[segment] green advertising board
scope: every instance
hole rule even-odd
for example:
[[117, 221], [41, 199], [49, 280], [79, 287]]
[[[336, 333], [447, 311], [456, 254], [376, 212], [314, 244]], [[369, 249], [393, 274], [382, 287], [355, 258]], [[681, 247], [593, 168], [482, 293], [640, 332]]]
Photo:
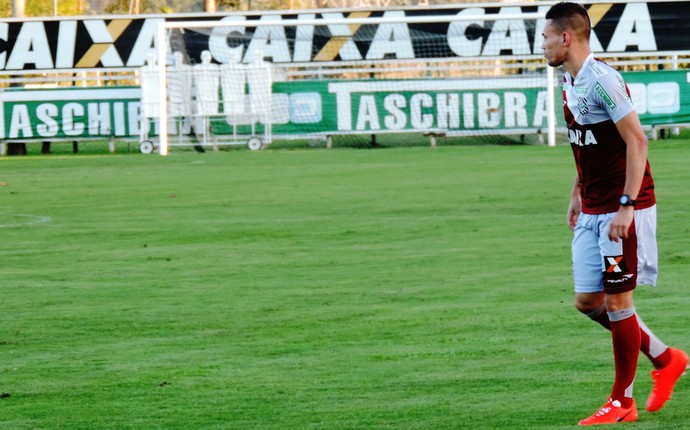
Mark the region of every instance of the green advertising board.
[[[534, 130], [546, 127], [547, 107], [547, 93], [543, 86], [544, 78], [535, 79], [437, 80], [304, 81], [275, 83], [273, 87], [272, 120], [273, 133], [277, 135], [299, 135], [320, 134], [333, 135], [420, 132], [431, 132], [435, 131], [453, 133], [507, 130]], [[225, 119], [212, 122], [212, 130], [217, 134], [232, 133]]]
[[[435, 130], [454, 132], [490, 130], [541, 128], [546, 125], [546, 92], [543, 86], [544, 79], [494, 79], [395, 80], [341, 81], [312, 81], [302, 90], [294, 92], [289, 83], [275, 84], [275, 91], [289, 93], [290, 103], [290, 119], [284, 126], [292, 127], [298, 125], [316, 130], [327, 130], [332, 134], [407, 132], [425, 132]], [[275, 125], [274, 132], [279, 133], [280, 125]]]
[[[396, 133], [437, 131], [452, 134], [531, 132], [546, 130], [548, 107], [544, 76], [473, 79], [387, 80], [319, 80], [274, 82], [271, 109], [272, 133], [277, 136]], [[139, 87], [110, 87], [106, 88], [77, 88], [30, 90], [15, 90], [0, 92], [0, 140], [29, 140], [113, 138], [138, 138], [141, 130], [141, 92]], [[624, 74], [643, 125], [656, 125], [690, 123], [690, 91], [687, 71], [626, 72]], [[233, 133], [232, 120], [222, 114], [222, 101], [219, 106], [221, 113], [210, 124], [215, 135]], [[560, 110], [560, 91], [556, 91], [559, 126], [564, 127]], [[238, 126], [239, 133], [246, 133], [247, 126]]]
[[23, 90], [13, 90], [0, 92], [0, 139], [21, 140], [80, 139], [114, 137], [129, 137], [138, 136], [140, 131], [140, 89], [136, 87], [112, 87], [108, 88], [78, 88]]
[[684, 70], [672, 70], [670, 71], [638, 72], [623, 73], [639, 116], [643, 125], [690, 124], [690, 71]]

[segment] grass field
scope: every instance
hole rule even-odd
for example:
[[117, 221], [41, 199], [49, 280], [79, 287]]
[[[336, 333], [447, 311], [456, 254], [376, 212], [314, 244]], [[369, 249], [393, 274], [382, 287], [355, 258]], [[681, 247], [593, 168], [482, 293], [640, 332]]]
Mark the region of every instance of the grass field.
[[[603, 404], [613, 381], [610, 335], [572, 308], [569, 241], [564, 212], [575, 168], [568, 147], [514, 146], [417, 147], [379, 150], [279, 150], [173, 154], [169, 157], [129, 155], [8, 157], [0, 161], [0, 315], [0, 391], [11, 395], [0, 400], [0, 429], [568, 429]], [[690, 202], [690, 141], [652, 142], [650, 153], [659, 202], [660, 287], [639, 289], [636, 306], [644, 320], [666, 342], [688, 349]], [[640, 411], [640, 421], [625, 429], [690, 429], [690, 380], [682, 379], [669, 406], [657, 415]], [[635, 390], [641, 407], [650, 389], [649, 363], [642, 356]]]

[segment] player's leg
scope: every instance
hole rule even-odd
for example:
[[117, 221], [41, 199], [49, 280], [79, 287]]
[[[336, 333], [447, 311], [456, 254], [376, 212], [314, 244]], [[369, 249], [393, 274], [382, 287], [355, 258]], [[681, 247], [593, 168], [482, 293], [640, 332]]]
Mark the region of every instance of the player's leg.
[[639, 351], [640, 332], [633, 304], [633, 290], [611, 294], [606, 294], [605, 303], [611, 327], [615, 369], [616, 374], [611, 394], [608, 401], [593, 415], [579, 422], [583, 426], [636, 421], [638, 416], [636, 405], [633, 398], [633, 386]]
[[629, 408], [634, 405], [633, 394], [633, 386], [638, 360], [641, 340], [639, 324], [635, 312], [633, 300], [633, 290], [606, 295], [605, 303], [611, 326], [611, 332], [613, 348], [615, 369], [615, 379], [611, 394], [611, 399], [620, 401], [622, 408]]
[[[673, 350], [660, 340], [646, 324], [642, 320], [638, 313], [637, 317], [641, 333], [641, 345], [640, 350], [651, 362], [656, 369], [660, 369], [668, 365], [671, 359]], [[603, 302], [603, 294], [576, 294], [576, 307], [591, 319], [610, 331], [611, 326], [606, 308]]]
[[[656, 241], [656, 205], [650, 208], [635, 211], [635, 225], [638, 242], [638, 268], [637, 285], [655, 285], [658, 272], [658, 257]], [[647, 356], [657, 370], [669, 366], [673, 357], [677, 361], [684, 353], [679, 353], [662, 342], [646, 324], [637, 316], [641, 331], [641, 352]], [[603, 293], [576, 293], [575, 305], [578, 310], [607, 329], [611, 330], [610, 322], [604, 303], [604, 297]], [[596, 267], [589, 267], [586, 271], [595, 271]], [[593, 252], [585, 249], [579, 252]], [[589, 263], [597, 266], [598, 262]], [[586, 282], [596, 282], [590, 280]]]
[[[679, 378], [684, 374], [688, 364], [688, 355], [680, 349], [671, 348], [657, 338], [644, 323], [640, 321], [642, 340], [642, 351], [652, 362], [655, 368], [651, 373], [654, 384], [652, 392], [647, 400], [646, 407], [649, 412], [659, 411], [671, 397], [675, 385]], [[656, 285], [658, 270], [658, 255], [656, 237], [656, 223], [657, 215], [655, 205], [649, 208], [635, 211], [635, 223], [638, 242], [638, 284]]]
[[[637, 411], [633, 396], [633, 385], [640, 346], [640, 331], [633, 304], [633, 294], [637, 261], [635, 240], [624, 240], [618, 243], [610, 241], [607, 236], [607, 229], [612, 217], [607, 215], [585, 217], [581, 226], [576, 226], [573, 244], [573, 271], [575, 279], [576, 297], [576, 306], [582, 311], [589, 307], [600, 307], [601, 293], [605, 293], [604, 303], [610, 325], [614, 352], [615, 378], [611, 396], [608, 402], [593, 415], [581, 421], [580, 425], [608, 424], [624, 421], [636, 421]], [[631, 263], [635, 269], [631, 271], [627, 268]]]
[[[683, 375], [688, 364], [688, 356], [684, 351], [669, 347], [656, 337], [644, 322], [637, 316], [641, 339], [640, 349], [651, 361], [655, 369], [650, 373], [654, 383], [654, 387], [646, 403], [647, 410], [651, 412], [659, 411], [671, 397], [675, 385], [679, 378]], [[576, 307], [589, 317], [607, 329], [611, 331], [611, 323], [603, 301], [603, 293], [576, 293]]]
[[637, 280], [637, 240], [634, 224], [630, 227], [629, 237], [615, 242], [608, 238], [609, 225], [615, 214], [610, 214], [599, 217], [599, 246], [603, 263], [603, 284], [606, 295], [605, 300], [605, 305], [611, 326], [615, 368], [615, 379], [611, 399], [619, 400], [624, 408], [630, 407], [633, 403], [633, 386], [641, 344], [640, 328], [634, 306], [633, 295]]
[[598, 243], [598, 231], [596, 227], [596, 216], [580, 214], [574, 232], [572, 243], [572, 268], [574, 281], [575, 299], [575, 307], [580, 311], [610, 330], [610, 325], [604, 304], [604, 295], [602, 265]]
[[[636, 235], [638, 239], [638, 285], [648, 285], [655, 286], [658, 274], [658, 254], [656, 238], [656, 205], [649, 208], [635, 211], [635, 219]], [[671, 359], [671, 351], [666, 344], [659, 340], [643, 322], [640, 322], [642, 333], [642, 351], [650, 360], [656, 369], [660, 369], [668, 365]]]
[[599, 293], [576, 293], [575, 300], [575, 307], [582, 313], [605, 328], [610, 331], [611, 328], [610, 323], [604, 302], [604, 295], [603, 291]]

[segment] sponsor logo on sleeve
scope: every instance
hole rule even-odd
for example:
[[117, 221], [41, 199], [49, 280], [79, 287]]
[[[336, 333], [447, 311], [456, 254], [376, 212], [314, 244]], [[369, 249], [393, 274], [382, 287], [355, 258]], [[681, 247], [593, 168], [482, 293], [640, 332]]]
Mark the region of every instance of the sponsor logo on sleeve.
[[628, 101], [632, 102], [627, 90], [626, 84], [622, 76], [618, 74], [616, 77], [617, 77], [617, 84], [618, 84], [617, 88], [616, 88], [621, 95], [625, 97]]
[[595, 90], [599, 95], [604, 103], [608, 106], [610, 110], [614, 110], [618, 107], [613, 99], [599, 82], [597, 82], [595, 86]]
[[595, 62], [592, 62], [591, 68], [594, 73], [597, 77], [601, 77], [607, 74], [608, 72], [605, 68], [600, 65], [597, 61], [593, 61]]

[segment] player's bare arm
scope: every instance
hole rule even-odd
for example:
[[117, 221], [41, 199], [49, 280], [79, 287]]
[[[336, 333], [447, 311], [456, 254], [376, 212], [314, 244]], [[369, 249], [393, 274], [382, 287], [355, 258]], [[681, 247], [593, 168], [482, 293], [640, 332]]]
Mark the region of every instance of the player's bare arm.
[[578, 174], [576, 175], [574, 180], [572, 192], [570, 197], [570, 201], [568, 209], [567, 217], [568, 225], [571, 230], [574, 230], [578, 218], [581, 211], [581, 181]]
[[[642, 183], [647, 160], [648, 142], [640, 123], [637, 113], [633, 111], [618, 122], [616, 126], [620, 134], [626, 143], [626, 180], [623, 193], [629, 195], [633, 201], [636, 199]], [[627, 238], [630, 227], [634, 217], [634, 208], [630, 206], [620, 208], [611, 223], [608, 234], [610, 240], [618, 242], [620, 238]]]

